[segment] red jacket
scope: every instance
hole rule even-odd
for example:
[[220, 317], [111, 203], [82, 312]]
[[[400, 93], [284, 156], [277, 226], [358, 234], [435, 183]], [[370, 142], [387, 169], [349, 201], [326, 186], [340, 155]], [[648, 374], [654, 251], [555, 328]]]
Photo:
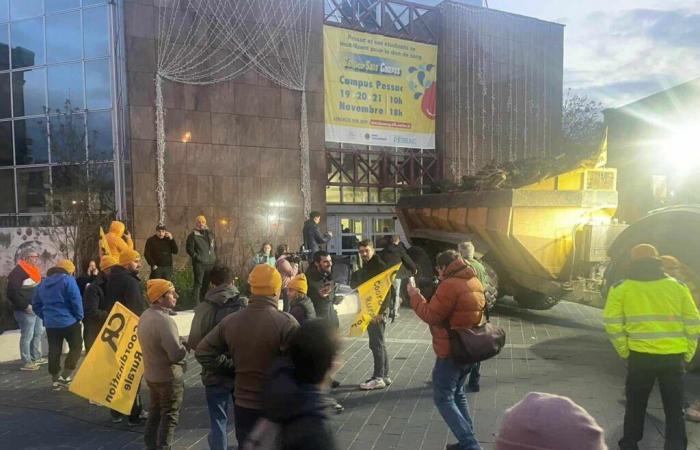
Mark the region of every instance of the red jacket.
[[477, 278], [473, 269], [467, 265], [464, 260], [458, 259], [451, 263], [444, 272], [442, 280], [430, 302], [426, 302], [425, 298], [421, 295], [416, 295], [411, 298], [411, 306], [422, 320], [429, 324], [433, 340], [434, 351], [439, 358], [451, 357], [449, 336], [444, 324], [448, 318], [451, 329], [472, 328], [481, 322], [485, 305], [484, 288]]

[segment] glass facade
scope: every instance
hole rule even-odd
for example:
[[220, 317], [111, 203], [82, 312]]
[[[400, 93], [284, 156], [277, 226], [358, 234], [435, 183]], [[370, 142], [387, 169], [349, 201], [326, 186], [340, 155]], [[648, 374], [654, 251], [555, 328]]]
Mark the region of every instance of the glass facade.
[[0, 227], [57, 224], [57, 217], [78, 202], [87, 202], [92, 211], [108, 212], [115, 210], [115, 198], [113, 130], [114, 108], [112, 70], [112, 49], [108, 0], [0, 0]]

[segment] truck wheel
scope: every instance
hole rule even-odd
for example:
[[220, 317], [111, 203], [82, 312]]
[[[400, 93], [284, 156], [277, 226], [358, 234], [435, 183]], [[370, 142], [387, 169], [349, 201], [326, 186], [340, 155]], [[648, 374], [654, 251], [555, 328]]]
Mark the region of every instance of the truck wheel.
[[522, 289], [513, 297], [519, 306], [523, 308], [537, 310], [545, 310], [550, 309], [556, 305], [559, 301], [559, 298], [548, 294]]

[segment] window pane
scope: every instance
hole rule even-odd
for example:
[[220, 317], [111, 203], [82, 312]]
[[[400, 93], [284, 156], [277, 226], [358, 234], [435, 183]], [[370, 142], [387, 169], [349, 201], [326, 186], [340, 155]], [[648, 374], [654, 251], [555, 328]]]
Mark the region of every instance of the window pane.
[[10, 118], [11, 116], [10, 86], [10, 76], [9, 72], [4, 74], [0, 74], [0, 118]]
[[52, 167], [53, 195], [53, 212], [62, 212], [70, 210], [72, 206], [88, 200], [88, 192], [87, 165], [66, 165]]
[[102, 4], [107, 3], [108, 0], [83, 0], [83, 5], [85, 6], [98, 4]]
[[18, 68], [44, 64], [44, 33], [43, 18], [41, 18], [12, 23], [11, 26], [11, 36], [13, 48], [12, 52], [13, 68]]
[[13, 165], [13, 150], [12, 127], [12, 122], [9, 121], [5, 122], [0, 122], [0, 165], [4, 166]]
[[111, 107], [111, 98], [109, 60], [100, 60], [96, 61], [85, 61], [87, 109], [105, 109]]
[[16, 227], [17, 225], [17, 217], [15, 216], [0, 216], [0, 227]]
[[85, 9], [83, 12], [83, 33], [85, 57], [90, 58], [101, 57], [109, 55], [108, 6], [95, 8]]
[[45, 0], [45, 6], [46, 12], [52, 12], [75, 8], [80, 6], [80, 0]]
[[92, 211], [103, 212], [112, 212], [116, 210], [115, 205], [115, 193], [114, 170], [113, 164], [97, 164], [89, 167], [89, 173], [90, 207]]
[[17, 217], [17, 226], [22, 227], [42, 227], [51, 226], [51, 215], [34, 215], [32, 216], [21, 216]]
[[47, 50], [47, 59], [48, 63], [78, 60], [81, 58], [81, 45], [80, 12], [76, 11], [70, 13], [48, 16], [46, 18]]
[[48, 163], [48, 148], [46, 122], [45, 118], [34, 118], [32, 119], [18, 120], [14, 122], [14, 137], [16, 157], [16, 164], [19, 165]]
[[16, 213], [15, 208], [15, 198], [14, 175], [13, 170], [4, 170], [0, 171], [0, 213]]
[[0, 70], [7, 70], [10, 68], [9, 55], [9, 28], [7, 24], [2, 24], [0, 27]]
[[17, 72], [12, 73], [14, 109], [14, 117], [44, 114], [46, 102], [45, 91], [45, 68], [25, 71]]
[[10, 8], [11, 18], [14, 20], [37, 16], [43, 14], [43, 0], [10, 0]]
[[39, 168], [17, 169], [17, 178], [18, 208], [20, 213], [46, 212], [49, 204], [50, 189], [49, 174], [49, 168]]
[[88, 113], [88, 158], [92, 161], [108, 161], [113, 160], [113, 145], [112, 122], [112, 111], [105, 111], [103, 112], [94, 112]]
[[84, 114], [66, 114], [58, 116], [52, 116], [50, 124], [51, 138], [51, 158], [52, 162], [64, 163], [71, 162], [83, 162], [86, 158]]
[[7, 0], [0, 0], [0, 22], [7, 22], [9, 19], [9, 1]]
[[78, 109], [83, 109], [83, 86], [82, 63], [71, 64], [55, 66], [50, 66], [48, 70], [48, 84], [49, 108], [51, 113], [57, 112], [66, 113]]

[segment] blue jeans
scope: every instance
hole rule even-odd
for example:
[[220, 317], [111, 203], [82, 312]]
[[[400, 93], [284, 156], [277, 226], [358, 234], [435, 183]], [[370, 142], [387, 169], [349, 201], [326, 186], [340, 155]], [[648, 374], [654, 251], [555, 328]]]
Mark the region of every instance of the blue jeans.
[[205, 386], [205, 392], [208, 408], [210, 420], [210, 432], [208, 438], [209, 446], [211, 450], [227, 450], [228, 446], [227, 437], [228, 413], [229, 406], [233, 405], [234, 396], [234, 392], [233, 388], [219, 385], [213, 385], [211, 386]]
[[473, 424], [470, 415], [464, 385], [473, 365], [457, 366], [451, 358], [437, 358], [432, 375], [434, 401], [438, 410], [448, 426], [459, 442], [461, 448], [465, 450], [480, 450], [481, 448], [474, 435]]
[[20, 355], [22, 360], [25, 364], [42, 358], [41, 345], [41, 339], [44, 332], [43, 321], [39, 317], [34, 314], [29, 314], [22, 311], [14, 311], [14, 316], [19, 326], [21, 334], [20, 339]]

